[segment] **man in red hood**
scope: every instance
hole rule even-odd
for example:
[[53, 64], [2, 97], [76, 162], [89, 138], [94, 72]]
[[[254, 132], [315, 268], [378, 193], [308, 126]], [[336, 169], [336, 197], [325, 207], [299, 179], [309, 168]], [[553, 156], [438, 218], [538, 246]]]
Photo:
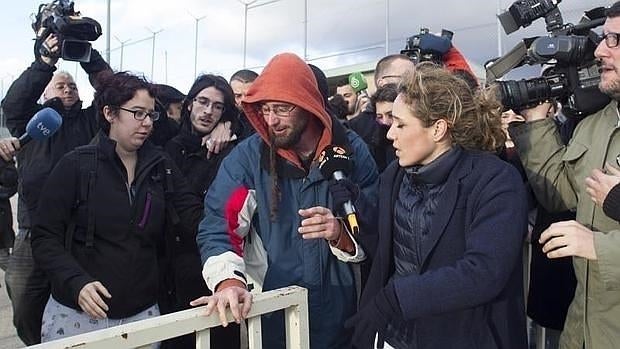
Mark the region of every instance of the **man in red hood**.
[[[326, 110], [313, 73], [309, 66], [295, 54], [285, 53], [274, 56], [248, 91], [242, 103], [243, 109], [256, 133], [238, 145], [224, 160], [206, 198], [206, 215], [199, 228], [197, 239], [204, 264], [203, 275], [208, 286], [217, 292], [212, 296], [199, 298], [193, 304], [208, 304], [209, 314], [217, 307], [220, 314], [229, 305], [236, 320], [241, 321], [248, 313], [251, 303], [250, 285], [253, 290], [269, 290], [291, 285], [299, 285], [309, 289], [310, 345], [317, 348], [341, 348], [349, 346], [350, 333], [342, 324], [356, 309], [358, 285], [354, 263], [365, 259], [365, 252], [347, 223], [340, 219], [343, 203], [349, 200], [357, 207], [360, 223], [360, 235], [374, 223], [378, 176], [376, 166], [361, 138], [333, 120]], [[336, 181], [322, 175], [318, 165], [321, 151], [336, 148], [346, 151], [351, 163], [348, 179]], [[284, 348], [284, 327], [280, 313], [263, 316], [263, 348]]]

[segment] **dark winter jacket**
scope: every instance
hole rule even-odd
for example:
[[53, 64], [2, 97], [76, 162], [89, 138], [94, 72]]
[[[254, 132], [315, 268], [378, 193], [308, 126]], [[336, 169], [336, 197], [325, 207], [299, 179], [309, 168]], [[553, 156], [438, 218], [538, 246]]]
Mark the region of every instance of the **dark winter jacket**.
[[420, 247], [420, 267], [417, 272], [404, 276], [394, 276], [393, 225], [393, 207], [406, 171], [393, 162], [382, 175], [380, 187], [378, 238], [370, 236], [370, 244], [378, 243], [370, 275], [361, 299], [360, 308], [371, 302], [379, 291], [392, 279], [403, 318], [393, 321], [406, 321], [414, 330], [415, 348], [526, 348], [525, 309], [524, 310], [521, 252], [527, 225], [527, 205], [522, 182], [516, 170], [493, 155], [465, 151], [449, 175], [443, 191], [438, 199], [438, 206], [432, 217], [430, 233]]
[[[30, 217], [36, 210], [41, 189], [47, 177], [63, 155], [79, 146], [88, 144], [95, 135], [98, 129], [95, 110], [92, 106], [82, 110], [81, 102], [76, 103], [70, 110], [65, 110], [60, 100], [56, 98], [50, 100], [44, 105], [37, 104], [38, 100], [51, 80], [56, 68], [37, 60], [16, 79], [8, 90], [5, 98], [2, 103], [2, 107], [6, 116], [6, 125], [13, 136], [18, 137], [25, 133], [26, 126], [30, 118], [38, 111], [46, 106], [51, 107], [61, 114], [63, 122], [59, 130], [50, 138], [44, 140], [32, 142], [18, 152], [17, 159], [20, 182], [19, 190], [20, 206], [18, 220], [20, 228], [31, 228]], [[111, 71], [109, 66], [103, 59], [96, 50], [92, 50], [91, 62], [81, 64], [93, 82], [100, 73]]]
[[[175, 166], [171, 166], [171, 181], [173, 188], [167, 186], [166, 163], [172, 164], [163, 151], [147, 141], [139, 150], [134, 180], [128, 191], [126, 170], [115, 151], [115, 142], [101, 133], [94, 141], [97, 151], [96, 181], [89, 200], [81, 203], [74, 209], [80, 186], [77, 152], [71, 152], [62, 158], [50, 175], [41, 195], [41, 200], [32, 231], [32, 247], [35, 260], [47, 274], [52, 284], [52, 295], [58, 302], [75, 309], [80, 309], [77, 303], [79, 291], [88, 283], [99, 280], [113, 296], [105, 301], [110, 309], [107, 315], [111, 318], [122, 318], [134, 315], [157, 302], [159, 282], [159, 254], [163, 254], [167, 231], [166, 227], [172, 215], [167, 209], [174, 208], [184, 232], [193, 232], [202, 216], [202, 205], [200, 199], [190, 191], [186, 181]], [[87, 215], [89, 207], [94, 213], [94, 247], [86, 247]], [[69, 251], [65, 250], [65, 233], [75, 211], [75, 228]]]
[[198, 135], [194, 134], [184, 126], [179, 133], [179, 134], [166, 143], [166, 151], [188, 180], [194, 193], [202, 197], [204, 197], [217, 172], [221, 162], [237, 143], [232, 141], [219, 154], [214, 154], [207, 160], [207, 148], [202, 145], [202, 138]]
[[13, 247], [15, 237], [15, 233], [13, 227], [13, 221], [11, 204], [9, 200], [17, 191], [18, 177], [14, 161], [7, 162], [0, 159], [0, 249], [11, 248]]

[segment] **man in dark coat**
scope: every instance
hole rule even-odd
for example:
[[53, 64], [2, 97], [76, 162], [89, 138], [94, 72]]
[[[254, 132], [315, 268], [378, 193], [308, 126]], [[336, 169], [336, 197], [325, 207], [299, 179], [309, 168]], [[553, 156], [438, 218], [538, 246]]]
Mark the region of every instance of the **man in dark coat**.
[[[41, 315], [49, 296], [49, 283], [41, 271], [34, 265], [30, 248], [30, 232], [41, 189], [48, 175], [62, 156], [76, 147], [90, 143], [98, 128], [93, 107], [83, 109], [76, 84], [72, 76], [64, 71], [55, 74], [60, 46], [59, 38], [52, 34], [44, 42], [50, 56], [38, 55], [33, 63], [11, 85], [2, 104], [8, 129], [15, 138], [25, 133], [26, 124], [37, 111], [45, 107], [52, 107], [62, 116], [63, 124], [54, 136], [41, 141], [33, 142], [18, 152], [17, 157], [19, 179], [18, 224], [19, 228], [15, 248], [11, 257], [5, 277], [14, 312], [13, 322], [20, 338], [26, 345], [40, 344]], [[90, 62], [80, 63], [94, 86], [99, 77], [111, 73], [111, 69], [96, 50], [92, 50]], [[45, 104], [41, 105], [36, 102], [43, 93]]]

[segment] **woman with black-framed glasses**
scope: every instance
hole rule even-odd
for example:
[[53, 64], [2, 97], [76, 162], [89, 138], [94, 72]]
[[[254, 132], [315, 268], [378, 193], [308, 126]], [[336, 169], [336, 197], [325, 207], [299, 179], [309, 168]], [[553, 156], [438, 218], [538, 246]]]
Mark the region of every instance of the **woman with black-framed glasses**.
[[153, 129], [153, 122], [158, 119], [152, 85], [142, 78], [124, 72], [114, 74], [101, 82], [94, 99], [101, 130], [90, 145], [77, 148], [63, 157], [50, 175], [41, 195], [38, 219], [32, 230], [32, 246], [34, 259], [46, 273], [52, 283], [52, 293], [43, 313], [42, 342], [53, 340], [157, 316], [163, 306], [161, 292], [168, 288], [161, 281], [162, 266], [167, 262], [167, 252], [174, 238], [171, 227], [174, 215], [179, 221], [175, 230], [192, 236], [202, 215], [201, 199], [192, 193], [179, 170], [161, 149], [150, 143], [148, 138]]

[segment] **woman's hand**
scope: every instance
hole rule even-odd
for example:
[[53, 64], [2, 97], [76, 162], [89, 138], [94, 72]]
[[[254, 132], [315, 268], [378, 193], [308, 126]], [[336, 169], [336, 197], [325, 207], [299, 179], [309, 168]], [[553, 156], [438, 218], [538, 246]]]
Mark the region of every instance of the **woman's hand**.
[[98, 280], [87, 284], [80, 290], [78, 298], [78, 304], [84, 312], [93, 318], [98, 319], [103, 319], [107, 317], [107, 312], [109, 308], [101, 296], [102, 295], [108, 299], [112, 297], [106, 288]]

